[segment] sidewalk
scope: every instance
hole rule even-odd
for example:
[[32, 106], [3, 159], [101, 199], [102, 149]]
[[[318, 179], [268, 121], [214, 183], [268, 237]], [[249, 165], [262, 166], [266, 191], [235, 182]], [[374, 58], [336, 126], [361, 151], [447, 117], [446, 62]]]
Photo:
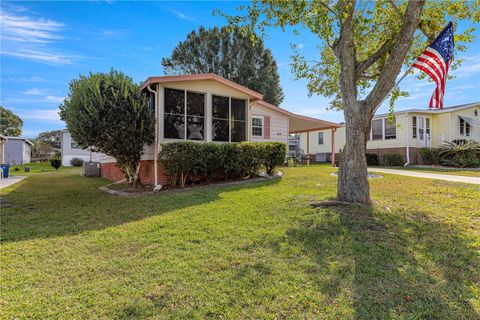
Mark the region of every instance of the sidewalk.
[[25, 176], [9, 176], [8, 178], [4, 178], [0, 179], [0, 189], [10, 186], [18, 182], [19, 182], [25, 178], [27, 177]]
[[368, 172], [373, 172], [389, 174], [395, 174], [399, 175], [415, 177], [449, 181], [456, 182], [469, 183], [476, 184], [480, 184], [480, 177], [459, 176], [455, 175], [450, 175], [431, 173], [427, 173], [415, 171], [401, 170], [395, 169], [373, 168], [368, 168]]

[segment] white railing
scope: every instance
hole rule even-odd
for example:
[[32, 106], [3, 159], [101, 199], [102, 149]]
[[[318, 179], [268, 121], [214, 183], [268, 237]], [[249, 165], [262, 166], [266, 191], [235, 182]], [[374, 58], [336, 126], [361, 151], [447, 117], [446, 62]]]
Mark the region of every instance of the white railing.
[[428, 137], [426, 138], [428, 138], [425, 142], [425, 146], [428, 147], [439, 147], [445, 142], [468, 140], [472, 140], [476, 141], [480, 143], [480, 132], [472, 132], [469, 136], [457, 134], [450, 135], [448, 134], [444, 134]]

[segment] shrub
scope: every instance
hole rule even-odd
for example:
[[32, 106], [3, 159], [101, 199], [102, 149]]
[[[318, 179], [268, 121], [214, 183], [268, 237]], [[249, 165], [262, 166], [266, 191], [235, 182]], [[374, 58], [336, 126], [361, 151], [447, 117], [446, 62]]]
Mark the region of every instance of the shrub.
[[53, 168], [55, 168], [55, 170], [58, 170], [62, 164], [62, 160], [61, 159], [57, 157], [54, 157], [50, 159], [50, 163]]
[[401, 166], [404, 164], [404, 160], [402, 155], [395, 153], [387, 153], [383, 155], [383, 165], [388, 166]]
[[431, 165], [439, 164], [441, 159], [440, 155], [440, 151], [439, 149], [431, 148], [420, 148], [419, 152], [420, 152], [424, 164]]
[[440, 147], [440, 151], [439, 153], [442, 159], [442, 164], [459, 167], [480, 167], [480, 144], [472, 140], [468, 141], [460, 141], [446, 142]]
[[84, 161], [83, 159], [75, 157], [70, 160], [70, 164], [75, 167], [79, 167], [83, 165]]
[[267, 174], [271, 175], [276, 167], [284, 163], [286, 152], [286, 145], [282, 143], [267, 142], [263, 144], [263, 148], [264, 156], [263, 154], [264, 159], [263, 164], [266, 168]]
[[370, 166], [378, 166], [380, 162], [377, 154], [370, 153], [366, 153], [366, 157], [367, 165]]
[[218, 179], [218, 173], [221, 173], [225, 179], [236, 179], [254, 175], [262, 165], [266, 167], [267, 173], [271, 174], [276, 166], [283, 163], [286, 152], [286, 145], [281, 143], [254, 143], [250, 142], [221, 144], [215, 143], [172, 142], [162, 144], [161, 151], [158, 156], [160, 162], [165, 168], [168, 175], [172, 177], [172, 184], [174, 187], [178, 185], [183, 188], [188, 181], [194, 183], [200, 180], [209, 182]]

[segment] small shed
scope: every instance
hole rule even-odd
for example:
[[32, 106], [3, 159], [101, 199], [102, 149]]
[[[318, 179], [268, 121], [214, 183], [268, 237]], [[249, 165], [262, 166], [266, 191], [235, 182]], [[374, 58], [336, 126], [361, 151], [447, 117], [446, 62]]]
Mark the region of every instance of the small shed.
[[6, 164], [13, 165], [22, 165], [31, 162], [32, 142], [26, 138], [20, 137], [7, 137], [6, 136], [7, 140], [4, 146], [4, 160]]

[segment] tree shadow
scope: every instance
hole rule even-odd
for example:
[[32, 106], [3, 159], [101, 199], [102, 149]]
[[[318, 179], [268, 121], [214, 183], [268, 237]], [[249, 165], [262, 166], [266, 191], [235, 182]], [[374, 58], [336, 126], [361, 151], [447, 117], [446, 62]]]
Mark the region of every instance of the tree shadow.
[[305, 250], [314, 253], [313, 258], [318, 267], [310, 276], [323, 293], [329, 298], [332, 304], [347, 295], [354, 311], [354, 317], [358, 319], [387, 319], [391, 318], [424, 319], [479, 319], [479, 315], [472, 304], [479, 297], [474, 288], [480, 283], [480, 257], [474, 246], [474, 239], [469, 239], [456, 227], [434, 219], [426, 213], [421, 211], [410, 212], [402, 216], [395, 213], [349, 206], [338, 206], [318, 211], [315, 216], [310, 215], [303, 220], [297, 228], [292, 229], [287, 233], [290, 241], [302, 244]]
[[[11, 242], [78, 234], [88, 231], [99, 230], [186, 208], [197, 206], [218, 200], [222, 193], [269, 186], [278, 183], [279, 179], [252, 182], [181, 191], [150, 196], [133, 197], [114, 196], [97, 189], [109, 182], [105, 179], [84, 177], [67, 172], [53, 172], [32, 176], [12, 187], [10, 193], [2, 194], [1, 201], [2, 220], [1, 218], [2, 242]], [[48, 174], [48, 184], [45, 182]]]

